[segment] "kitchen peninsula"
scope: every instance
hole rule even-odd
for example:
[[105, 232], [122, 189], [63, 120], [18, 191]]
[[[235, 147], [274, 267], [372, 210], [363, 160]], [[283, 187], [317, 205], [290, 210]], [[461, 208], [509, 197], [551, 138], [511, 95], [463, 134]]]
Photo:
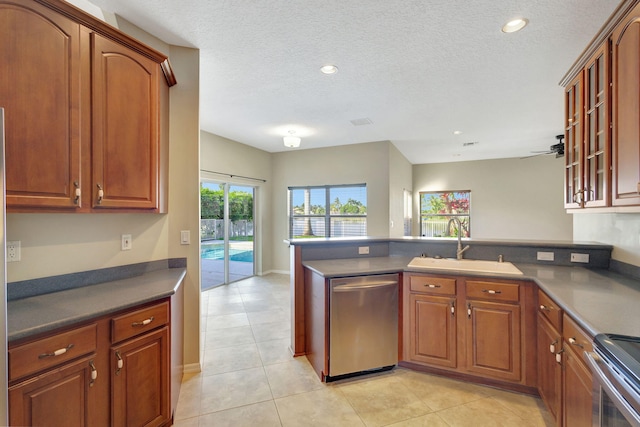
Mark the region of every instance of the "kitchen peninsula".
[[[477, 240], [465, 240], [470, 247], [464, 258], [497, 261], [500, 257], [516, 266], [523, 275], [412, 268], [407, 267], [414, 257], [423, 256], [448, 258], [455, 257], [456, 249], [455, 241], [442, 239], [402, 238], [358, 238], [289, 241], [292, 260], [292, 351], [297, 355], [307, 355], [306, 345], [318, 337], [307, 336], [318, 333], [318, 313], [309, 312], [310, 282], [328, 285], [329, 280], [342, 277], [365, 276], [393, 273], [400, 273], [398, 364], [413, 369], [451, 376], [532, 394], [540, 394], [551, 409], [551, 405], [545, 395], [548, 380], [540, 376], [547, 369], [541, 365], [553, 347], [553, 364], [561, 358], [566, 366], [565, 392], [577, 390], [583, 393], [577, 401], [583, 403], [563, 411], [550, 410], [555, 415], [573, 410], [586, 412], [586, 407], [591, 405], [590, 374], [583, 359], [583, 352], [590, 350], [593, 337], [601, 332], [640, 336], [640, 314], [637, 310], [637, 302], [640, 298], [640, 282], [636, 277], [623, 275], [609, 269], [611, 245], [568, 242], [528, 242]], [[471, 338], [486, 319], [499, 327], [486, 337], [507, 350], [498, 358], [478, 346], [485, 337]], [[454, 332], [450, 348], [435, 350], [420, 343], [420, 335], [433, 334], [436, 328]], [[559, 318], [564, 347], [539, 335], [551, 314]], [[501, 290], [482, 295], [486, 284]], [[315, 362], [316, 373], [323, 379], [322, 366]], [[575, 253], [585, 255], [576, 257], [589, 262], [577, 264]], [[430, 289], [420, 289], [428, 283], [439, 283]], [[443, 307], [441, 311], [427, 311], [438, 304]], [[449, 319], [437, 317], [440, 312], [448, 315]], [[421, 319], [428, 319], [427, 326], [420, 324]], [[446, 336], [431, 341], [444, 342]], [[468, 318], [475, 326], [465, 325]], [[313, 328], [308, 328], [307, 321], [313, 322]], [[446, 283], [454, 283], [448, 291]], [[538, 260], [547, 257], [553, 261]], [[574, 367], [577, 374], [571, 377]]]

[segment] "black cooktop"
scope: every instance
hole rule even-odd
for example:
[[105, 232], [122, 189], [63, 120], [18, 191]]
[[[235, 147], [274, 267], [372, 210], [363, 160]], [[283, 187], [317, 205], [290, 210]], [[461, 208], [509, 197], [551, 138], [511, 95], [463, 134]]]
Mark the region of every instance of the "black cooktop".
[[637, 390], [640, 390], [640, 337], [635, 337], [612, 334], [598, 334], [594, 339], [596, 347], [606, 357], [621, 371], [626, 375], [628, 382], [633, 384]]

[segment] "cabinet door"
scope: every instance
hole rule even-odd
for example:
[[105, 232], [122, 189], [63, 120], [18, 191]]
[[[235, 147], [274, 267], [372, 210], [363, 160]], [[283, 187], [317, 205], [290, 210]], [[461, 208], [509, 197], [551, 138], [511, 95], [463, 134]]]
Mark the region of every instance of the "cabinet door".
[[579, 356], [565, 342], [564, 346], [563, 377], [563, 427], [580, 427], [592, 425], [592, 377], [590, 372], [581, 360]]
[[468, 301], [466, 306], [467, 312], [467, 320], [465, 324], [466, 355], [467, 371], [492, 378], [515, 381], [519, 381], [521, 377], [521, 324], [520, 307], [516, 305], [476, 301]]
[[562, 349], [562, 339], [559, 332], [541, 315], [538, 315], [537, 330], [537, 339], [538, 355], [537, 359], [538, 375], [538, 390], [541, 397], [551, 414], [557, 422], [560, 420], [560, 410], [562, 386], [562, 365], [556, 358], [557, 353]]
[[409, 358], [413, 361], [454, 368], [456, 367], [456, 337], [455, 298], [423, 295], [411, 293], [410, 298], [410, 311], [409, 315], [411, 328], [410, 335], [410, 350]]
[[89, 426], [89, 405], [91, 381], [91, 359], [85, 358], [18, 384], [9, 388], [9, 419], [10, 425], [57, 426], [63, 427], [72, 426]]
[[156, 210], [158, 206], [159, 120], [159, 64], [119, 44], [94, 33], [92, 37], [92, 73], [93, 161], [92, 208], [106, 208], [143, 209]]
[[80, 107], [81, 103], [80, 84], [80, 25], [32, 1], [14, 2], [9, 3], [2, 1], [0, 5], [0, 56], [3, 64], [0, 82], [0, 107], [5, 108], [6, 170], [6, 203], [9, 211], [33, 207], [40, 208], [75, 209], [81, 201], [76, 196], [76, 187], [80, 187]]
[[609, 68], [609, 45], [608, 40], [592, 57], [586, 65], [584, 73], [585, 98], [584, 135], [584, 179], [583, 198], [585, 207], [593, 207], [608, 206], [610, 197], [610, 133], [609, 100], [610, 83]]
[[612, 204], [617, 206], [626, 205], [640, 205], [640, 6], [637, 6], [612, 34], [612, 98], [613, 102], [612, 175], [613, 192], [612, 197]]
[[170, 416], [169, 364], [168, 327], [163, 328], [140, 336], [112, 348], [111, 354], [112, 374], [112, 417], [114, 426], [158, 426], [168, 421]]
[[582, 151], [583, 139], [582, 135], [583, 105], [583, 75], [581, 71], [565, 90], [565, 117], [566, 121], [565, 128], [565, 198], [564, 203], [566, 208], [579, 208], [583, 206], [582, 189], [583, 191], [582, 172]]

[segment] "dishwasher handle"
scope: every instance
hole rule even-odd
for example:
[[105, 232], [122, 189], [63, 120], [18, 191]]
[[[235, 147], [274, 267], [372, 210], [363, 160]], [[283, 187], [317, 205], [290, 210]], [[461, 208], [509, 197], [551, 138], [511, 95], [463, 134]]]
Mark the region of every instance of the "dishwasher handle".
[[372, 281], [370, 282], [358, 283], [338, 285], [333, 287], [332, 292], [347, 292], [358, 291], [366, 289], [371, 289], [397, 285], [396, 281]]

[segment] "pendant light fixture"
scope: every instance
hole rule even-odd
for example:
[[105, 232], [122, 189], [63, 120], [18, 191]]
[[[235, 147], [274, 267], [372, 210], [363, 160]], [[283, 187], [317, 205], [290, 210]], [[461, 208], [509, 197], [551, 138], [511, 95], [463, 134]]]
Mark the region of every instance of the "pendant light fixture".
[[295, 148], [299, 147], [301, 142], [301, 138], [296, 136], [295, 135], [296, 131], [292, 130], [288, 130], [289, 135], [288, 136], [284, 136], [283, 139], [284, 145], [289, 148]]

